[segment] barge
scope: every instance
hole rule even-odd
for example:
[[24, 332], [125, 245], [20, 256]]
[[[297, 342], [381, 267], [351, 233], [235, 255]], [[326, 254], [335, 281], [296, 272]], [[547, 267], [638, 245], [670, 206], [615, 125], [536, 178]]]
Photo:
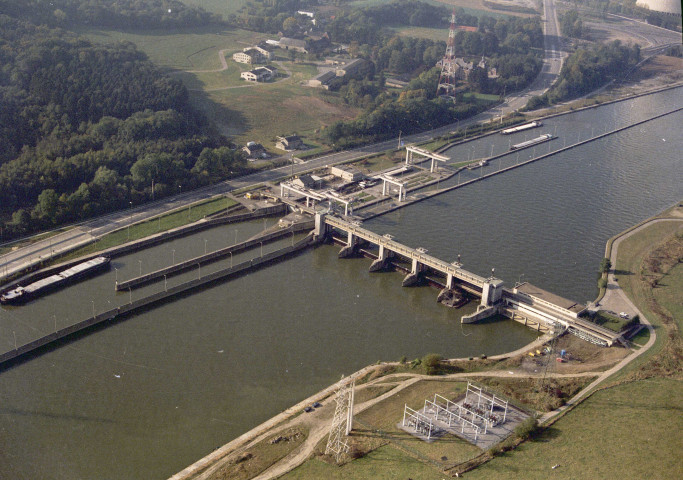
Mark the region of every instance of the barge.
[[524, 131], [528, 129], [539, 127], [543, 125], [541, 121], [534, 121], [532, 122], [502, 130], [501, 134], [505, 135], [519, 132]]
[[485, 159], [480, 160], [480, 161], [466, 165], [467, 170], [474, 170], [488, 165], [488, 161], [489, 160]]
[[70, 283], [78, 279], [100, 271], [109, 267], [111, 259], [105, 256], [100, 256], [92, 259], [69, 268], [61, 272], [42, 279], [23, 287], [19, 286], [0, 295], [0, 303], [5, 304], [19, 304], [24, 303], [45, 293]]
[[510, 146], [510, 150], [515, 150], [522, 149], [534, 146], [551, 140], [555, 138], [552, 134], [544, 134], [540, 136], [533, 139]]

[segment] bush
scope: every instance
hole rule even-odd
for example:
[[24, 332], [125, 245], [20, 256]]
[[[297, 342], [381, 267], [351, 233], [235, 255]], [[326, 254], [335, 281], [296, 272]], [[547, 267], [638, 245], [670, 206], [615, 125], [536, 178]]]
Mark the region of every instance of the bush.
[[424, 356], [422, 360], [422, 364], [424, 365], [425, 373], [428, 375], [433, 375], [438, 372], [440, 363], [442, 359], [442, 356], [438, 354], [429, 354]]
[[605, 278], [600, 278], [597, 283], [598, 288], [601, 289], [605, 289], [607, 286], [607, 279]]
[[538, 427], [538, 423], [536, 417], [529, 417], [516, 427], [514, 430], [515, 435], [521, 439], [525, 440], [531, 437], [536, 431]]

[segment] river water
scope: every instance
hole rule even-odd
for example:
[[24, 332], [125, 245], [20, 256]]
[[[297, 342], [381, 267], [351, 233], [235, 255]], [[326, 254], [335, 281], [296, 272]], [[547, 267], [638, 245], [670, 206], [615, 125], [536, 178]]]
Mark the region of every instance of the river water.
[[[0, 478], [85, 479], [165, 478], [242, 433], [348, 373], [375, 361], [417, 357], [433, 351], [451, 357], [498, 353], [520, 347], [534, 338], [534, 332], [508, 321], [465, 326], [458, 324], [461, 313], [474, 310], [472, 304], [457, 312], [438, 305], [432, 287], [401, 288], [399, 273], [368, 274], [368, 259], [336, 259], [337, 247], [322, 246], [267, 268], [154, 308], [0, 372]], [[509, 286], [521, 278], [552, 292], [582, 302], [595, 297], [596, 272], [607, 238], [678, 201], [683, 191], [680, 129], [683, 114], [676, 113], [364, 223], [377, 233], [391, 233], [405, 245], [426, 247], [436, 257], [454, 260], [459, 253], [466, 269], [486, 276], [492, 267]], [[111, 271], [21, 307], [0, 309], [0, 346], [4, 351], [37, 335], [129, 300], [129, 293], [114, 294], [113, 282], [200, 254], [246, 238], [264, 228], [261, 221], [217, 228], [116, 259]], [[527, 138], [546, 132], [558, 134], [559, 140], [494, 161], [483, 173], [593, 135], [680, 107], [682, 88], [548, 120]], [[452, 149], [446, 154], [460, 160], [502, 152], [526, 134], [511, 137], [493, 136]], [[133, 298], [164, 288], [158, 283], [132, 293]], [[169, 281], [169, 286], [200, 273], [190, 272]], [[233, 259], [238, 262], [259, 254], [258, 248]], [[264, 246], [264, 254], [292, 240]], [[480, 172], [463, 172], [461, 181]], [[227, 259], [205, 271], [230, 264]]]

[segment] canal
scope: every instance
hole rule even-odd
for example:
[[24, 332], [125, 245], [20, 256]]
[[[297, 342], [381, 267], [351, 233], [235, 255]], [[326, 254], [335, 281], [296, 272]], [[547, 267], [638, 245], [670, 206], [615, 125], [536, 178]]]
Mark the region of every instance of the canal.
[[[337, 247], [323, 246], [277, 264], [145, 312], [0, 372], [0, 478], [87, 479], [165, 478], [256, 425], [346, 374], [375, 361], [417, 357], [434, 351], [449, 357], [498, 353], [519, 347], [534, 338], [534, 333], [510, 321], [460, 327], [459, 317], [473, 305], [457, 312], [438, 305], [432, 288], [401, 288], [399, 273], [368, 274], [368, 259], [336, 259]], [[680, 112], [364, 223], [377, 233], [391, 233], [405, 245], [426, 247], [436, 257], [454, 260], [459, 253], [467, 270], [486, 275], [492, 269], [510, 285], [520, 278], [565, 297], [585, 302], [595, 296], [596, 271], [608, 237], [680, 200], [682, 192], [680, 122]], [[265, 228], [262, 221], [220, 227], [117, 259], [109, 272], [21, 307], [0, 309], [0, 346], [12, 349], [15, 335], [26, 338], [129, 300], [129, 293], [114, 293], [115, 278], [123, 279], [242, 240]], [[609, 129], [680, 107], [682, 88], [548, 120], [531, 134], [556, 133], [559, 139], [549, 143], [551, 150]], [[503, 152], [510, 141], [524, 141], [524, 133], [511, 137], [493, 136], [452, 149], [446, 154], [456, 159], [485, 156]], [[156, 283], [131, 293], [134, 298], [164, 287]], [[501, 159], [501, 164], [518, 161], [516, 154]], [[168, 282], [191, 278], [196, 272], [189, 272]], [[259, 253], [251, 252], [234, 257], [243, 260]], [[501, 168], [497, 160], [483, 170]], [[276, 249], [278, 242], [263, 248]]]

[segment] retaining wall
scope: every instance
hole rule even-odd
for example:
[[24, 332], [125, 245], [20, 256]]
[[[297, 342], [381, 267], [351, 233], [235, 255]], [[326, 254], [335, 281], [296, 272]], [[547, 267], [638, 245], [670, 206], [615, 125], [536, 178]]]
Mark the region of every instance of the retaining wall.
[[312, 233], [293, 245], [241, 263], [232, 267], [218, 271], [133, 301], [58, 330], [21, 346], [16, 349], [0, 354], [0, 366], [10, 361], [26, 355], [40, 348], [104, 322], [117, 320], [124, 315], [131, 314], [139, 310], [153, 305], [173, 297], [209, 284], [221, 281], [247, 271], [255, 269], [291, 255], [308, 247], [314, 243], [314, 237]]

